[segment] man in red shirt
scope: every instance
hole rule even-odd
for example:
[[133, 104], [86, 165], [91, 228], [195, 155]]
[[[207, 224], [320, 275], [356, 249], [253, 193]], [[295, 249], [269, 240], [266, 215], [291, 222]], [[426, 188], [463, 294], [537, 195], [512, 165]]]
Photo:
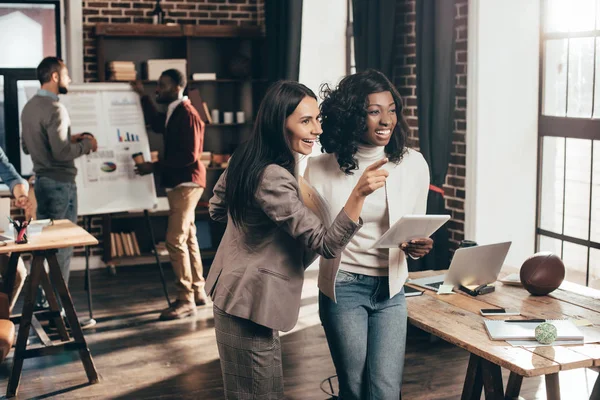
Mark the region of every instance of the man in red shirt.
[[166, 239], [170, 260], [176, 276], [177, 300], [171, 307], [163, 311], [160, 316], [161, 321], [196, 316], [196, 305], [206, 305], [207, 298], [204, 288], [203, 268], [196, 234], [195, 217], [195, 210], [206, 184], [206, 169], [200, 158], [203, 150], [204, 124], [197, 111], [183, 94], [186, 84], [185, 76], [177, 70], [170, 69], [163, 72], [159, 79], [156, 91], [156, 103], [168, 105], [166, 113], [158, 112], [149, 96], [145, 95], [143, 86], [140, 81], [132, 83], [132, 87], [140, 96], [145, 119], [155, 133], [163, 133], [164, 149], [164, 158], [158, 162], [138, 164], [136, 172], [142, 176], [151, 173], [156, 169], [160, 170], [162, 185], [166, 188], [170, 209]]

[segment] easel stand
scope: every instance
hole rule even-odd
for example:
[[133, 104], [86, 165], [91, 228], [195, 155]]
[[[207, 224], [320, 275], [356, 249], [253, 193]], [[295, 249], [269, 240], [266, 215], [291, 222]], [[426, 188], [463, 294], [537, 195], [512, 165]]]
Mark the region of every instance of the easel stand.
[[169, 296], [165, 278], [162, 266], [159, 255], [156, 248], [155, 238], [150, 218], [149, 213], [146, 208], [144, 211], [144, 216], [146, 220], [149, 233], [150, 233], [153, 253], [154, 253], [162, 284], [164, 293], [167, 300], [168, 306], [171, 307], [171, 304]]
[[[148, 210], [144, 210], [144, 217], [146, 221], [147, 229], [151, 236], [152, 250], [155, 256], [156, 264], [158, 268], [163, 289], [169, 307], [171, 307], [171, 303], [169, 298], [167, 286], [160, 258], [156, 248], [155, 239], [150, 217]], [[87, 292], [88, 300], [88, 305], [90, 319], [94, 324], [92, 298], [91, 287], [90, 266], [89, 262], [90, 252], [89, 246], [85, 246], [85, 250], [86, 266], [84, 287]], [[91, 228], [91, 216], [84, 216], [84, 225], [87, 232], [90, 232]]]
[[[85, 245], [85, 258], [86, 262], [85, 277], [84, 289], [86, 290], [87, 294], [89, 315], [90, 319], [88, 323], [92, 325], [96, 325], [96, 321], [93, 317], [93, 309], [91, 289], [91, 282], [89, 262], [90, 252], [90, 247]], [[83, 220], [86, 231], [89, 233], [91, 229], [91, 218], [88, 216], [84, 216]]]

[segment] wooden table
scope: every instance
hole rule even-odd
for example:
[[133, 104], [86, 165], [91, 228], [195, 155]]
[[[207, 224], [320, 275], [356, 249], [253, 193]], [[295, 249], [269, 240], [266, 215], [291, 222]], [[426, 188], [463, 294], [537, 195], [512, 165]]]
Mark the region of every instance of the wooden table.
[[[4, 292], [11, 295], [18, 259], [22, 253], [33, 253], [33, 257], [30, 275], [25, 287], [25, 300], [21, 316], [13, 319], [19, 326], [12, 371], [7, 388], [6, 397], [14, 397], [17, 393], [24, 359], [56, 354], [65, 351], [78, 351], [90, 383], [98, 383], [98, 375], [76, 314], [68, 288], [63, 278], [56, 256], [57, 250], [64, 247], [95, 245], [99, 242], [82, 228], [67, 220], [57, 220], [50, 226], [44, 227], [41, 234], [29, 238], [29, 243], [23, 244], [10, 243], [0, 248], [0, 254], [11, 253], [7, 276], [4, 277]], [[34, 314], [35, 298], [39, 284], [44, 290], [50, 307], [50, 311], [35, 312], [39, 316], [44, 315], [52, 319], [56, 325], [61, 342], [56, 344], [47, 336]], [[27, 349], [27, 340], [32, 325], [43, 345]], [[71, 338], [61, 315], [61, 305], [65, 312], [73, 337]], [[46, 271], [44, 261], [48, 262], [50, 276]], [[60, 305], [55, 293], [55, 289], [60, 299]]]
[[[559, 371], [600, 366], [600, 343], [571, 346], [554, 346], [526, 348], [514, 347], [503, 341], [490, 341], [483, 323], [484, 317], [479, 313], [479, 309], [500, 307], [520, 310], [522, 317], [485, 317], [495, 319], [545, 318], [550, 319], [585, 318], [600, 328], [600, 291], [565, 282], [561, 287], [547, 296], [532, 296], [522, 287], [510, 286], [497, 282], [495, 292], [475, 297], [462, 293], [451, 295], [438, 295], [429, 289], [421, 296], [407, 298], [408, 316], [410, 323], [471, 353], [462, 394], [462, 400], [479, 400], [483, 389], [487, 399], [518, 399], [523, 377], [545, 376], [548, 400], [560, 400]], [[501, 367], [511, 371], [505, 391], [502, 380]], [[410, 274], [412, 278], [435, 275], [441, 271], [426, 271]], [[600, 377], [589, 400], [600, 399]]]

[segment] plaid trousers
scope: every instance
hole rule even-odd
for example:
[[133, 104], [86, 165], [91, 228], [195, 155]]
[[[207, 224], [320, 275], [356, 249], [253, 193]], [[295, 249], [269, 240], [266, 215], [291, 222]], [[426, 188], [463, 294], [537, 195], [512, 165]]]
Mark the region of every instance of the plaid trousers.
[[224, 385], [225, 399], [230, 400], [278, 400], [284, 398], [283, 389], [283, 376], [281, 354], [281, 344], [278, 332], [269, 328], [257, 324], [249, 320], [230, 315], [213, 305], [216, 337]]

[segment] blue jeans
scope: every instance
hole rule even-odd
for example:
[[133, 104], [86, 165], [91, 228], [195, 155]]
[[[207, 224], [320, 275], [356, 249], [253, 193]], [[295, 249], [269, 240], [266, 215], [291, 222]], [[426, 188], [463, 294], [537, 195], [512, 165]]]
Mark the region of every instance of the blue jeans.
[[390, 299], [389, 292], [388, 277], [377, 277], [355, 274], [340, 270], [336, 280], [336, 290], [337, 304], [320, 292], [319, 299], [319, 312], [337, 374], [340, 389], [339, 398], [345, 400], [395, 400], [400, 398], [406, 343], [407, 321], [407, 312], [404, 291]]
[[[56, 220], [63, 219], [67, 219], [77, 224], [77, 188], [75, 183], [63, 182], [58, 181], [45, 177], [36, 177], [34, 189], [37, 203], [37, 210], [36, 214], [38, 219], [52, 219]], [[58, 249], [57, 255], [57, 259], [66, 284], [68, 285], [70, 270], [70, 261], [73, 251], [73, 247]]]

